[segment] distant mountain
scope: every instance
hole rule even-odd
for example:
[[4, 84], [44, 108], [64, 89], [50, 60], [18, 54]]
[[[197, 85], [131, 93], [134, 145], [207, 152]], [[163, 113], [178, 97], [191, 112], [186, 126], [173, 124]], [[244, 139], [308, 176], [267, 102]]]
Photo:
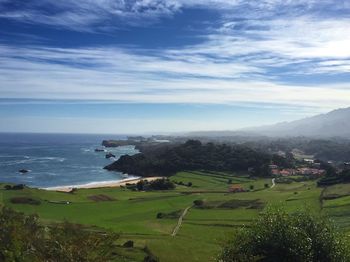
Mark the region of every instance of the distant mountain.
[[298, 137], [300, 136], [316, 138], [322, 138], [337, 137], [350, 139], [350, 107], [348, 108], [338, 109], [325, 114], [322, 114], [290, 122], [284, 122], [272, 125], [248, 128], [234, 131], [200, 131], [187, 133], [186, 136], [201, 137], [244, 137], [245, 139], [255, 137], [264, 137], [268, 136], [273, 137]]
[[272, 125], [252, 128], [244, 129], [245, 132], [247, 132], [258, 135], [273, 136], [290, 136], [294, 137], [299, 136], [324, 138], [329, 137], [335, 137], [350, 138], [350, 106], [349, 108], [339, 109], [330, 112], [325, 114], [322, 114], [290, 122], [285, 122]]

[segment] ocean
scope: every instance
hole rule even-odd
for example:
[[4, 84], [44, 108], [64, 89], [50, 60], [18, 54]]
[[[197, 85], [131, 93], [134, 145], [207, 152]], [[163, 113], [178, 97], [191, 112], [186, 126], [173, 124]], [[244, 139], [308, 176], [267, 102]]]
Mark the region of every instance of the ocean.
[[[111, 163], [123, 155], [127, 154], [131, 155], [139, 152], [132, 146], [127, 146], [105, 149], [116, 156], [115, 158], [105, 159], [106, 152], [95, 152], [95, 148], [102, 148], [101, 143], [103, 139], [122, 139], [126, 136], [106, 135], [64, 134], [18, 134], [0, 133], [0, 183], [9, 183], [24, 184], [31, 187], [45, 188], [49, 187], [72, 186], [83, 185], [91, 183], [114, 181], [125, 179], [125, 176], [118, 172], [105, 171], [103, 167]], [[22, 174], [18, 171], [25, 168], [30, 172]]]

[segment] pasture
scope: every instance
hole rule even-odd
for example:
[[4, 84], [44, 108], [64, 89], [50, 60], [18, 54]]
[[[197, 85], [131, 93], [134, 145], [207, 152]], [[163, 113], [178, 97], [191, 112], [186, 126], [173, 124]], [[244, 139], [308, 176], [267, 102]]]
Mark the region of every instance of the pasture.
[[[0, 190], [0, 199], [1, 203], [14, 209], [28, 214], [37, 213], [43, 222], [48, 224], [67, 220], [71, 222], [86, 225], [89, 229], [102, 231], [112, 230], [121, 234], [117, 244], [122, 244], [128, 240], [134, 240], [135, 248], [126, 248], [118, 247], [118, 251], [123, 257], [122, 261], [142, 261], [146, 253], [150, 251], [162, 261], [176, 262], [181, 261], [214, 261], [220, 249], [221, 243], [233, 233], [235, 229], [249, 224], [263, 209], [267, 204], [282, 203], [290, 211], [305, 208], [328, 215], [344, 230], [350, 230], [350, 185], [344, 184], [331, 187], [325, 189], [316, 187], [316, 181], [294, 182], [287, 184], [277, 184], [271, 189], [271, 179], [252, 179], [245, 175], [227, 173], [194, 171], [196, 172], [180, 172], [169, 179], [177, 183], [176, 190], [141, 192], [120, 188], [80, 189], [73, 193], [65, 193], [26, 188], [22, 190]], [[176, 236], [170, 236], [178, 222], [178, 217], [187, 207], [191, 207], [186, 215]], [[27, 198], [37, 200], [41, 204], [12, 203], [11, 199], [18, 197]], [[228, 189], [231, 184], [239, 184], [248, 192], [234, 193], [229, 193]], [[194, 200], [203, 200], [203, 206], [193, 206]], [[158, 213], [167, 214], [161, 218], [157, 218]], [[192, 185], [188, 186], [189, 181]]]

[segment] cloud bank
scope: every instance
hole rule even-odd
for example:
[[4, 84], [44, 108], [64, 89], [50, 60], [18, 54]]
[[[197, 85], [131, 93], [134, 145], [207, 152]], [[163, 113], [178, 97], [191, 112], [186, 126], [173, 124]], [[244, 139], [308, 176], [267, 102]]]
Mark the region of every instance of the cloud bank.
[[[222, 0], [203, 1], [191, 0], [144, 0], [140, 1], [106, 0], [93, 1], [81, 0], [68, 1], [36, 0], [29, 2], [0, 0], [0, 18], [27, 24], [37, 24], [78, 31], [89, 32], [112, 31], [116, 28], [125, 27], [148, 26], [154, 24], [161, 24], [164, 17], [172, 17], [189, 9], [210, 10], [220, 14], [219, 19], [203, 27], [200, 35], [202, 43], [155, 49], [140, 46], [132, 47], [106, 46], [48, 47], [44, 45], [33, 45], [17, 46], [4, 43], [0, 45], [0, 98], [99, 100], [138, 103], [215, 103], [220, 104], [243, 103], [253, 103], [300, 106], [326, 110], [334, 108], [348, 106], [350, 102], [350, 21], [349, 17], [350, 5], [348, 1], [313, 0], [305, 1], [293, 1], [271, 0], [260, 1]], [[332, 79], [324, 84], [320, 76]]]

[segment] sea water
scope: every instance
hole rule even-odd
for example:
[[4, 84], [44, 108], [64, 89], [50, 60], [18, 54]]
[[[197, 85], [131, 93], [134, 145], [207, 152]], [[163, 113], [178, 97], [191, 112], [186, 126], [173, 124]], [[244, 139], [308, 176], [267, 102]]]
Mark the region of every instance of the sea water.
[[[121, 156], [126, 154], [131, 155], [139, 152], [132, 146], [125, 146], [114, 148], [105, 148], [107, 152], [95, 152], [95, 148], [102, 148], [101, 143], [103, 139], [124, 139], [126, 136], [106, 135], [89, 135], [67, 134], [10, 134], [0, 133], [0, 183], [20, 183], [32, 187], [46, 188], [47, 187], [70, 186], [81, 185], [98, 182], [115, 181], [125, 179], [124, 175], [118, 172], [104, 170], [103, 167], [115, 161]], [[116, 156], [115, 158], [105, 159], [105, 153], [110, 152]], [[23, 174], [18, 171], [22, 169], [28, 170], [30, 172]]]

